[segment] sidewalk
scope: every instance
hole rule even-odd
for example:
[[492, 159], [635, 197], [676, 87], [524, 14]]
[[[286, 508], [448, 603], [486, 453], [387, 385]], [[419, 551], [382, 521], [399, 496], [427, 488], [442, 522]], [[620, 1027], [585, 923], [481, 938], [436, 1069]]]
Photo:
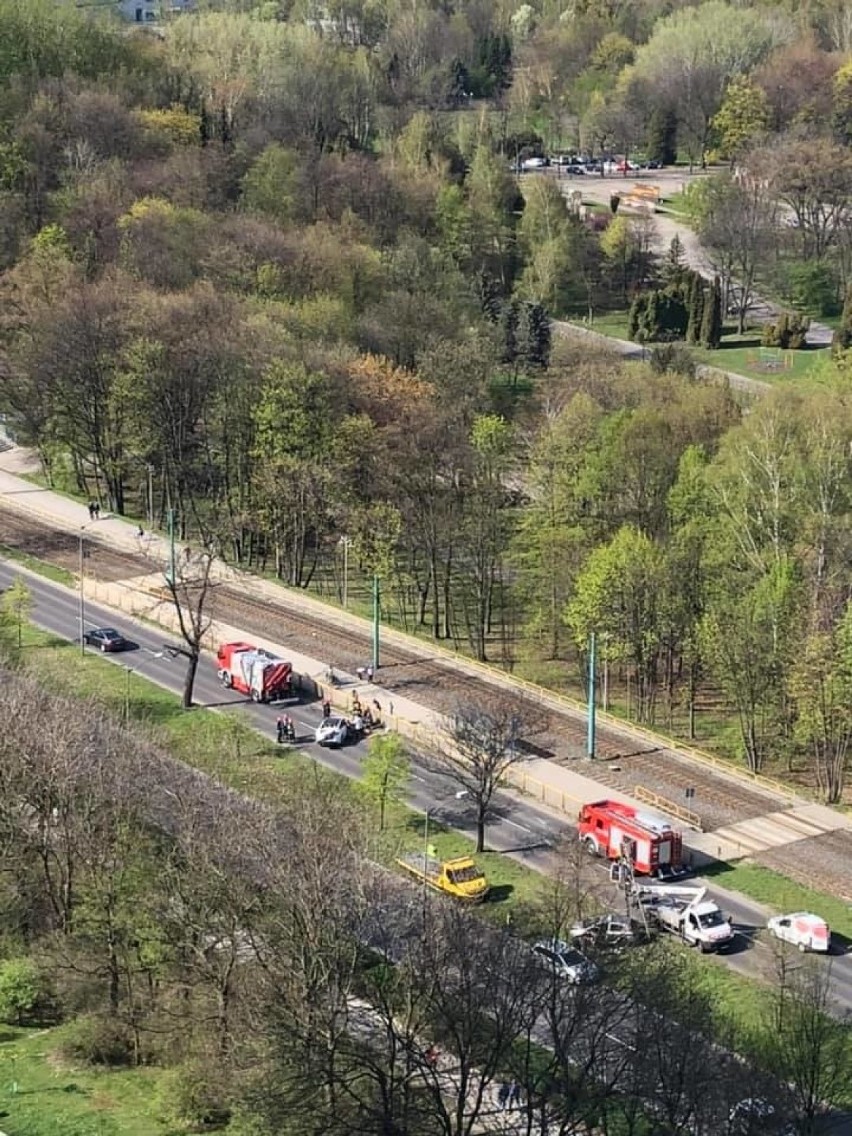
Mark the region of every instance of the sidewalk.
[[[22, 466], [21, 451], [16, 447], [0, 453], [0, 498], [8, 507], [27, 514], [51, 526], [151, 560], [152, 572], [110, 584], [86, 579], [86, 593], [94, 600], [173, 630], [177, 618], [164, 589], [160, 566], [168, 563], [168, 541], [160, 535], [146, 532], [140, 539], [135, 524], [110, 514], [92, 521], [85, 505], [27, 481], [13, 473]], [[708, 859], [733, 860], [840, 829], [852, 830], [852, 819], [789, 793], [758, 787], [767, 804], [765, 813], [710, 832], [684, 831], [684, 840], [697, 862]], [[359, 683], [354, 675], [339, 671], [340, 687], [328, 688], [323, 681], [329, 660], [319, 660], [251, 634], [252, 641], [290, 659], [295, 669], [342, 710], [348, 710], [355, 690], [363, 701], [380, 703], [383, 719], [392, 727], [426, 748], [441, 725], [441, 714], [379, 684]], [[531, 758], [509, 770], [508, 781], [549, 808], [573, 820], [582, 802], [609, 797], [650, 809], [624, 793], [595, 779], [594, 762], [576, 762], [570, 767], [545, 758]], [[218, 563], [214, 567], [213, 578], [236, 586], [279, 606], [329, 620], [329, 607], [317, 600]], [[425, 645], [389, 628], [383, 628], [383, 640], [433, 659], [439, 654], [448, 667], [504, 689], [517, 681], [506, 675]], [[557, 695], [541, 691], [540, 702], [562, 714], [580, 714], [583, 710]], [[218, 621], [210, 631], [213, 642], [247, 638], [244, 630]], [[610, 727], [646, 746], [653, 735], [627, 723], [611, 722]], [[369, 633], [368, 620], [335, 609], [334, 619], [362, 633]], [[657, 746], [668, 751], [670, 743], [658, 738]], [[720, 771], [719, 778], [733, 777]]]

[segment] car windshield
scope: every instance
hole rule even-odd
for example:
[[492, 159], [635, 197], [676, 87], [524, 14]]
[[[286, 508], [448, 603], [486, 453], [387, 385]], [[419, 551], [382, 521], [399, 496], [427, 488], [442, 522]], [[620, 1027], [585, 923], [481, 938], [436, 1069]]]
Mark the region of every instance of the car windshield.
[[716, 910], [699, 916], [699, 925], [704, 928], [709, 928], [721, 926], [727, 923], [722, 911]]
[[558, 956], [561, 963], [567, 968], [573, 968], [585, 966], [587, 961], [583, 955], [577, 951], [564, 950], [559, 952]]
[[450, 871], [447, 873], [451, 882], [458, 884], [469, 882], [480, 879], [482, 874], [474, 865]]
[[115, 640], [121, 638], [118, 632], [112, 629], [102, 629], [96, 634], [105, 639]]
[[343, 721], [340, 718], [326, 718], [321, 722], [320, 729], [339, 729]]

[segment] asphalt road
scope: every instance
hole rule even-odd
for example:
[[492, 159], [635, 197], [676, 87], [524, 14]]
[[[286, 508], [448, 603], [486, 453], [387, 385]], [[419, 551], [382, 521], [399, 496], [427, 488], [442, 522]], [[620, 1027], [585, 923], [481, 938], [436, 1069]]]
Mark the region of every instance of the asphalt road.
[[[562, 836], [570, 833], [574, 827], [545, 809], [512, 794], [500, 793], [496, 799], [495, 815], [487, 830], [488, 848], [509, 854], [531, 867], [542, 869], [552, 865], [554, 848]], [[181, 657], [172, 658], [162, 648], [173, 640], [165, 634], [113, 611], [87, 602], [85, 606], [85, 627], [113, 626], [137, 646], [131, 651], [103, 657], [176, 693], [182, 689], [185, 665]], [[731, 917], [738, 935], [734, 947], [721, 956], [729, 967], [749, 977], [771, 978], [773, 970], [773, 949], [764, 936], [756, 940], [756, 930], [766, 923], [763, 909], [739, 895], [712, 886], [709, 893]], [[430, 764], [426, 757], [413, 753], [409, 803], [438, 822], [473, 836], [474, 826], [470, 805], [456, 797], [458, 786]], [[66, 640], [78, 641], [79, 594], [31, 573], [26, 574], [33, 601], [31, 617], [41, 628]], [[195, 690], [196, 704], [244, 715], [249, 723], [272, 740], [280, 708], [258, 705], [222, 687], [218, 681], [212, 657], [205, 657], [198, 671]], [[318, 703], [286, 707], [295, 721], [299, 748], [329, 768], [353, 778], [360, 776], [360, 765], [366, 751], [364, 742], [332, 751], [315, 746], [312, 734], [322, 715]], [[836, 1013], [852, 1012], [852, 955], [845, 954], [818, 961], [830, 970], [832, 1006]], [[22, 569], [0, 560], [0, 588], [7, 586]], [[619, 903], [613, 888], [613, 906]]]

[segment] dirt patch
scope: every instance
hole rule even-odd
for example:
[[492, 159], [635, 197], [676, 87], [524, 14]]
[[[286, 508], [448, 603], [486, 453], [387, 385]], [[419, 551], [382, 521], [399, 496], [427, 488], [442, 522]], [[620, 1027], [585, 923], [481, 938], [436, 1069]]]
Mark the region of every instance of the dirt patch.
[[[10, 510], [0, 509], [0, 544], [73, 573], [79, 573], [80, 551], [79, 538], [73, 534], [44, 528], [36, 521]], [[87, 576], [106, 582], [118, 581], [152, 571], [150, 563], [142, 554], [138, 557], [115, 551], [90, 539], [83, 539], [84, 571]]]

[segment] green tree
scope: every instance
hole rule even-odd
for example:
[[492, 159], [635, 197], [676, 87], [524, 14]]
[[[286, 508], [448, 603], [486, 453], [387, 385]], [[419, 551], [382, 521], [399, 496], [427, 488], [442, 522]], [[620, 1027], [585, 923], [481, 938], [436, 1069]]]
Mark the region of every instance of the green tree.
[[330, 463], [334, 432], [332, 391], [327, 376], [309, 370], [302, 364], [287, 363], [281, 359], [267, 368], [262, 396], [255, 411], [254, 484], [256, 517], [273, 542], [277, 574], [297, 586], [306, 586], [316, 566], [320, 538], [329, 522], [331, 479]]
[[797, 655], [790, 677], [789, 688], [794, 704], [796, 739], [811, 756], [811, 764], [817, 785], [827, 804], [838, 804], [843, 798], [852, 734], [852, 604], [848, 604], [834, 632], [812, 632]]
[[10, 1024], [21, 1025], [37, 1006], [44, 992], [44, 984], [36, 964], [28, 958], [13, 958], [0, 962], [0, 1021]]
[[29, 616], [32, 606], [32, 594], [22, 578], [18, 576], [4, 592], [2, 598], [2, 607], [3, 615], [15, 628], [18, 651], [22, 646], [23, 628]]
[[372, 805], [378, 809], [380, 832], [384, 830], [387, 806], [403, 802], [410, 775], [410, 762], [400, 735], [393, 733], [384, 733], [373, 736], [370, 740], [367, 755], [362, 764], [362, 776], [357, 785], [359, 793]]
[[245, 209], [265, 215], [280, 224], [285, 225], [292, 220], [297, 211], [300, 169], [296, 154], [277, 143], [273, 143], [266, 147], [256, 159], [242, 179], [242, 204]]
[[713, 119], [712, 125], [718, 136], [722, 154], [733, 161], [752, 145], [766, 132], [769, 122], [769, 107], [766, 93], [746, 76], [738, 75], [733, 77], [727, 87], [722, 104]]
[[677, 113], [678, 137], [692, 163], [703, 162], [711, 134], [711, 123], [720, 107], [726, 85], [736, 76], [746, 73], [768, 54], [779, 38], [779, 30], [768, 15], [753, 8], [745, 9], [731, 6], [721, 0], [707, 0], [699, 6], [679, 9], [657, 21], [650, 39], [637, 50], [633, 81], [647, 81], [653, 102]]
[[793, 648], [799, 600], [799, 580], [794, 562], [785, 557], [772, 565], [766, 574], [756, 577], [749, 573], [732, 573], [724, 580], [717, 580], [716, 592], [709, 601], [699, 631], [702, 653], [711, 674], [737, 712], [744, 757], [750, 771], [760, 773], [775, 744], [782, 738], [784, 725], [783, 698], [785, 679]]
[[663, 609], [666, 603], [666, 582], [663, 554], [655, 542], [633, 526], [624, 525], [609, 542], [592, 551], [577, 580], [573, 597], [566, 606], [564, 617], [579, 649], [584, 650], [592, 631], [605, 640], [608, 658], [627, 664], [636, 679], [636, 716], [639, 721], [653, 721], [655, 700], [658, 687]]
[[700, 343], [707, 349], [717, 349], [720, 345], [723, 328], [722, 305], [722, 293], [720, 277], [716, 276], [713, 281], [709, 295], [706, 300], [702, 320]]
[[694, 345], [699, 342], [703, 322], [705, 299], [705, 291], [703, 277], [698, 273], [694, 273], [691, 278], [688, 296], [688, 318], [685, 339], [687, 344]]
[[603, 415], [601, 408], [589, 394], [583, 392], [575, 395], [558, 415], [545, 421], [534, 443], [527, 468], [529, 507], [523, 511], [512, 549], [512, 559], [517, 571], [516, 587], [523, 600], [523, 610], [527, 613], [529, 634], [541, 643], [546, 658], [561, 657], [565, 630], [562, 613], [588, 547], [588, 541], [583, 528], [583, 496], [582, 473], [588, 450], [594, 445]]
[[832, 86], [833, 90], [832, 128], [837, 141], [846, 146], [852, 145], [852, 61], [843, 64], [835, 73]]

